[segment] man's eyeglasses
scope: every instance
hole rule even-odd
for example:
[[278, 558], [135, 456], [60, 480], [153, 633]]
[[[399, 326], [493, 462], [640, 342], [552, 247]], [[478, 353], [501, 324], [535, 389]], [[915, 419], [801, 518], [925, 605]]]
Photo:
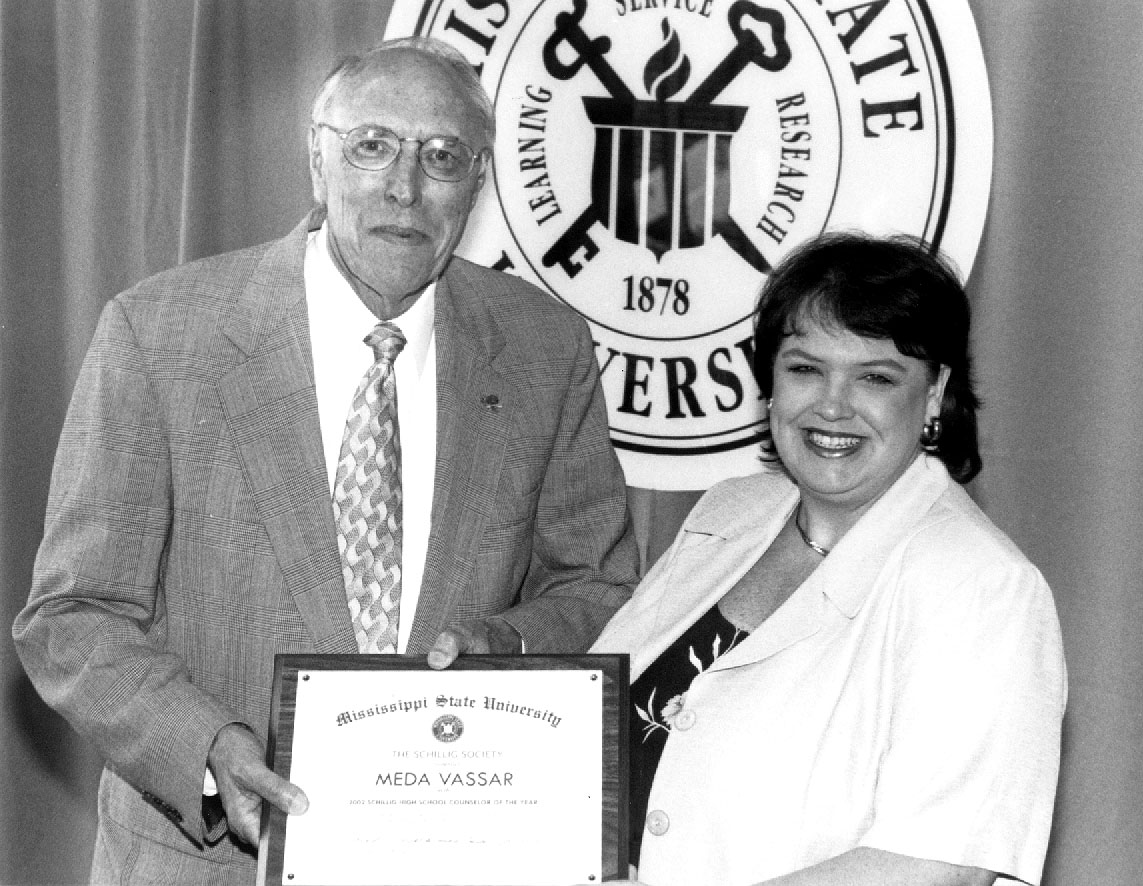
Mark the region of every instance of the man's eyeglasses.
[[380, 171], [390, 166], [398, 158], [404, 141], [416, 144], [419, 165], [426, 175], [438, 181], [455, 182], [467, 178], [474, 168], [477, 156], [469, 146], [457, 138], [438, 136], [427, 139], [403, 138], [387, 128], [372, 124], [367, 124], [345, 131], [324, 122], [315, 125], [329, 129], [341, 138], [344, 157], [349, 163], [358, 168], [369, 171]]

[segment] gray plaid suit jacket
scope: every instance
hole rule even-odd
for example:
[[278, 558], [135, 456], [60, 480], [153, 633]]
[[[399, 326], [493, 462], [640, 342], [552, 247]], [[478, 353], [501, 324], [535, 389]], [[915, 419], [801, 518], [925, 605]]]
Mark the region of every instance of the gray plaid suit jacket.
[[[315, 212], [283, 240], [191, 263], [152, 277], [107, 304], [80, 374], [58, 446], [45, 528], [29, 601], [12, 628], [20, 655], [41, 695], [98, 746], [108, 762], [101, 783], [93, 882], [252, 883], [255, 855], [226, 837], [215, 843], [201, 820], [201, 790], [207, 750], [222, 725], [241, 721], [265, 737], [275, 653], [355, 653], [321, 447], [302, 274], [306, 234], [322, 221]], [[623, 476], [611, 448], [591, 337], [580, 317], [521, 280], [454, 258], [437, 287], [438, 454], [426, 570], [408, 651], [422, 653], [449, 622], [501, 614], [522, 635], [530, 652], [579, 652], [586, 649], [635, 584], [637, 556], [627, 514]]]

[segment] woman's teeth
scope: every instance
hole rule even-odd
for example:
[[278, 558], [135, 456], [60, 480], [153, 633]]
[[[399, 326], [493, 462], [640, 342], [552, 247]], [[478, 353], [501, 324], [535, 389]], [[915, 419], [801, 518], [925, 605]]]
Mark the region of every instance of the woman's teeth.
[[827, 434], [815, 431], [808, 431], [808, 440], [814, 445], [825, 449], [840, 450], [852, 448], [856, 446], [861, 442], [861, 438], [855, 436]]

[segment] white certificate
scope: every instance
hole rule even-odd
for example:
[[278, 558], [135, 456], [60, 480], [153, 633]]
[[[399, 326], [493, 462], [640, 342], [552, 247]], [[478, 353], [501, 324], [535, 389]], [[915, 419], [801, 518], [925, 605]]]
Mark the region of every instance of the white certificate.
[[605, 689], [614, 689], [614, 679], [603, 669], [567, 663], [600, 657], [559, 657], [559, 669], [519, 669], [522, 658], [465, 658], [467, 667], [442, 671], [414, 668], [363, 669], [361, 656], [349, 670], [331, 666], [345, 657], [289, 657], [302, 662], [290, 672], [293, 695], [289, 730], [280, 729], [274, 744], [275, 768], [306, 792], [311, 805], [303, 816], [278, 816], [285, 829], [278, 847], [265, 815], [260, 860], [260, 882], [297, 886], [364, 886], [374, 884], [497, 886], [600, 883], [605, 874], [604, 818], [604, 786], [605, 732]]

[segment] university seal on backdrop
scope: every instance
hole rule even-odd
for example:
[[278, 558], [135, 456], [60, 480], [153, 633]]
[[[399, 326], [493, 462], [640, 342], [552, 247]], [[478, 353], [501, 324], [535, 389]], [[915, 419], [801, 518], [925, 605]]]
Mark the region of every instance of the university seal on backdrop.
[[722, 478], [754, 471], [764, 406], [750, 371], [752, 321], [758, 292], [769, 270], [794, 246], [828, 228], [917, 234], [945, 249], [967, 275], [982, 231], [990, 180], [992, 133], [987, 81], [975, 28], [966, 0], [875, 0], [865, 3], [793, 0], [396, 0], [386, 36], [421, 34], [447, 39], [477, 65], [495, 105], [498, 132], [493, 180], [474, 212], [460, 254], [529, 278], [580, 313], [590, 322], [608, 404], [611, 434], [631, 486], [659, 489], [702, 489]]

